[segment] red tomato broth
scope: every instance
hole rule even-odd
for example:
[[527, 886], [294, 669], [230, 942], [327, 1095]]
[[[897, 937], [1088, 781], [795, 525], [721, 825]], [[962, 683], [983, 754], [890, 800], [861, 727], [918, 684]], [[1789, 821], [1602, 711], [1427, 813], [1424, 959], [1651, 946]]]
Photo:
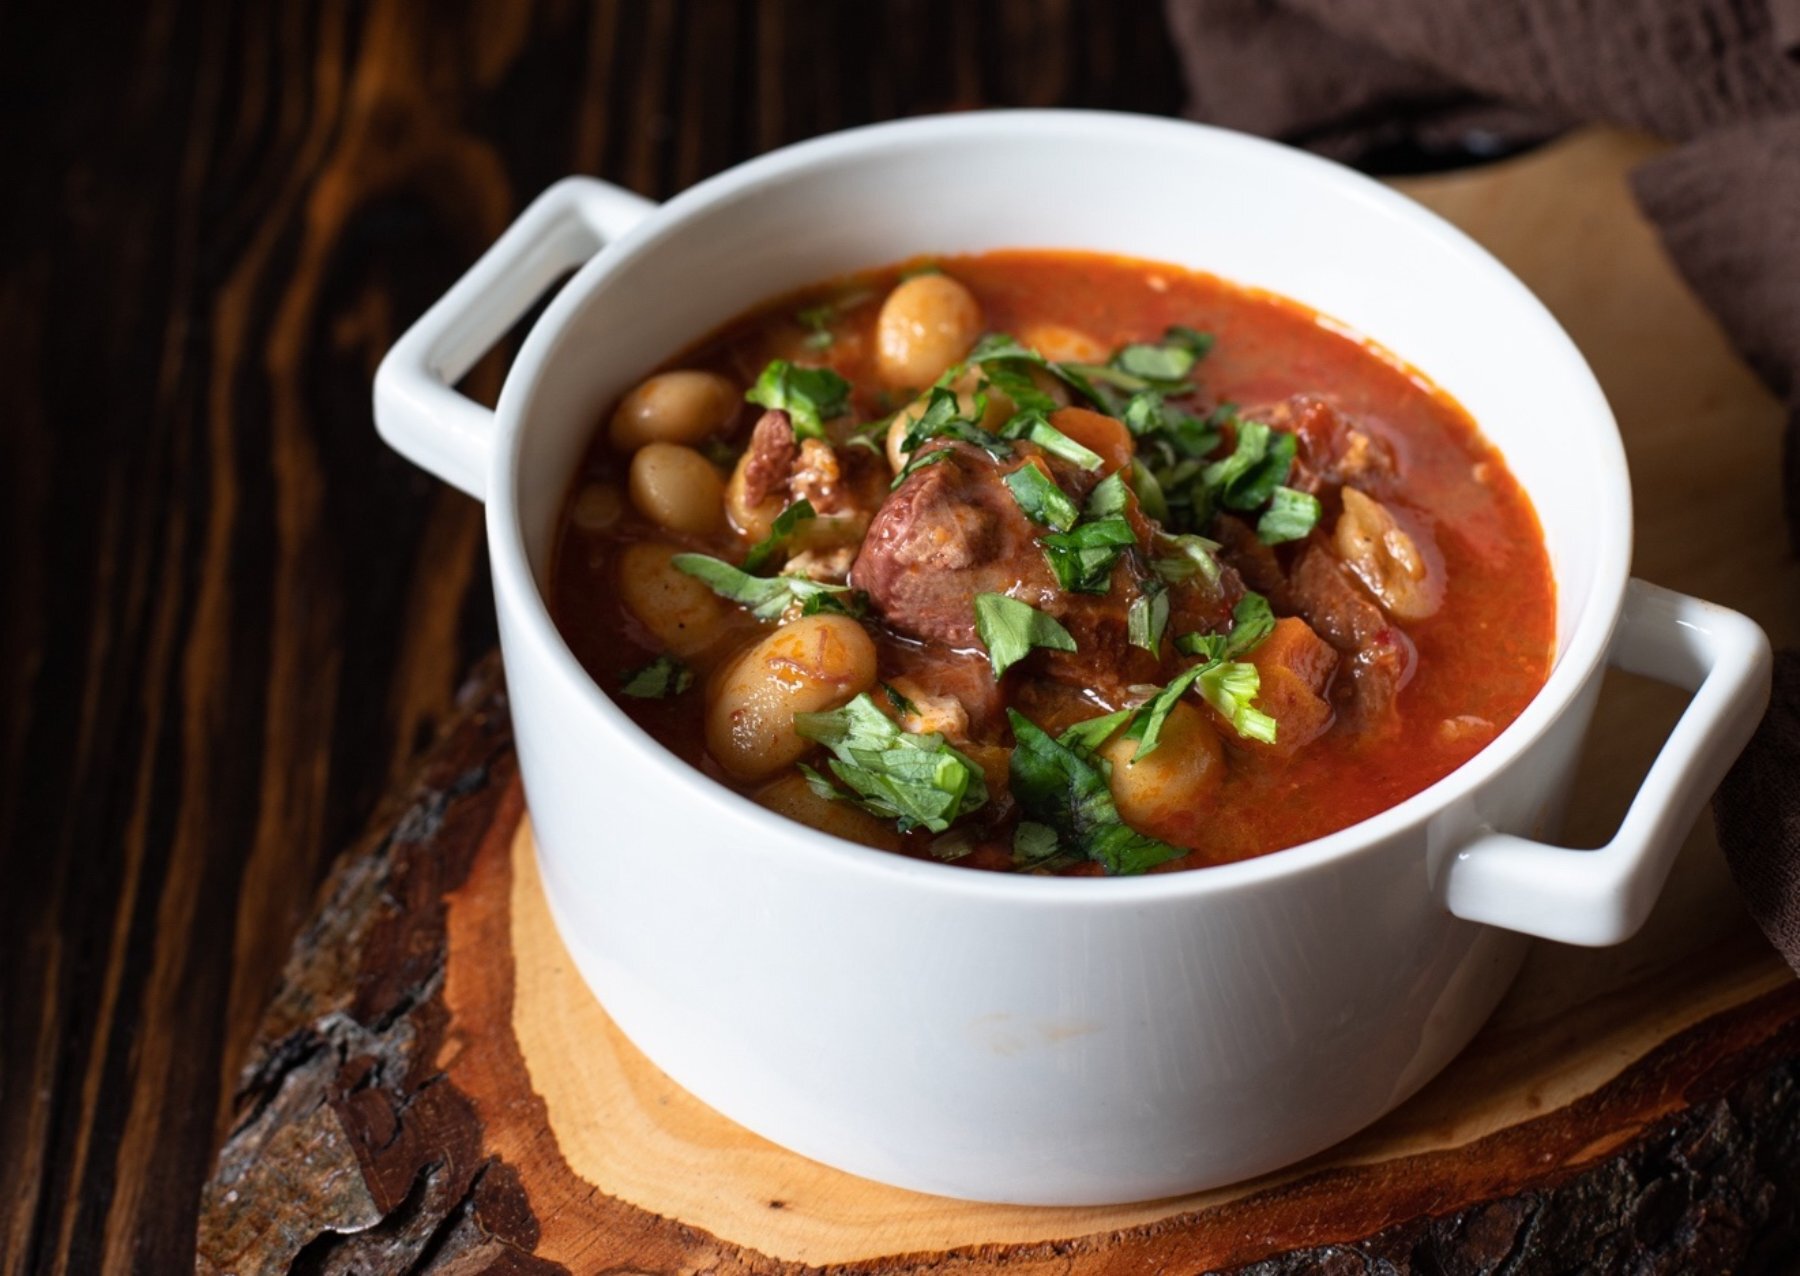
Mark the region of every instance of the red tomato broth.
[[[1326, 397], [1365, 432], [1394, 449], [1398, 468], [1389, 481], [1363, 484], [1370, 495], [1432, 532], [1445, 567], [1446, 598], [1435, 616], [1403, 625], [1417, 652], [1416, 667], [1396, 700], [1403, 729], [1368, 741], [1336, 729], [1285, 759], [1241, 745], [1223, 730], [1230, 772], [1214, 803], [1193, 812], [1189, 854], [1151, 871], [1173, 871], [1248, 858], [1324, 836], [1387, 809], [1455, 770], [1511, 722], [1544, 684], [1554, 653], [1554, 587], [1540, 526], [1524, 492], [1460, 406], [1398, 361], [1289, 300], [1167, 265], [1097, 254], [1022, 250], [933, 259], [979, 298], [988, 331], [1016, 332], [1031, 324], [1059, 324], [1089, 335], [1109, 350], [1135, 340], [1154, 340], [1172, 323], [1211, 333], [1216, 342], [1193, 374], [1205, 399], [1249, 408], [1305, 393]], [[879, 392], [872, 331], [881, 300], [903, 271], [894, 267], [807, 289], [739, 318], [665, 366], [719, 370], [747, 387], [771, 357], [829, 365], [852, 383], [855, 422], [882, 418], [910, 397]], [[582, 488], [596, 481], [622, 490], [627, 459], [609, 448], [603, 418], [566, 501], [550, 577], [551, 610], [577, 658], [609, 694], [627, 672], [659, 653], [658, 644], [620, 602], [611, 567], [617, 549], [636, 539], [657, 539], [716, 554], [730, 539], [683, 537], [651, 526], [627, 504], [618, 524], [600, 535], [578, 528], [571, 515]], [[761, 786], [733, 782], [706, 753], [699, 694], [665, 700], [614, 698], [647, 733], [716, 780], [747, 794]], [[797, 311], [822, 299], [860, 297], [841, 312], [828, 350], [810, 350]], [[743, 616], [733, 624], [733, 638], [692, 664], [701, 683], [769, 628]], [[995, 838], [957, 864], [1011, 870], [1010, 846]], [[903, 839], [905, 852], [927, 857], [933, 836], [918, 830]], [[731, 440], [739, 449], [758, 409], [741, 410]], [[1459, 734], [1441, 725], [1467, 714], [1488, 725]], [[880, 650], [916, 646], [873, 625]], [[1115, 707], [1091, 695], [1093, 715]], [[1068, 873], [1098, 873], [1098, 864], [1080, 864]]]

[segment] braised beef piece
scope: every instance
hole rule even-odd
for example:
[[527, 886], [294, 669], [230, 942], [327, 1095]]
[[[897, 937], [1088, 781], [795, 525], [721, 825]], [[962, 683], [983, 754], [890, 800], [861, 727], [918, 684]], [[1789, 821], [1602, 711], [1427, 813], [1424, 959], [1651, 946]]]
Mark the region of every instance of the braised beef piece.
[[1387, 617], [1331, 551], [1314, 544], [1303, 550], [1288, 580], [1287, 597], [1297, 613], [1322, 637], [1347, 657], [1333, 690], [1342, 697], [1338, 715], [1360, 731], [1376, 733], [1397, 723], [1395, 699], [1416, 668], [1416, 649], [1406, 634]]
[[1395, 699], [1413, 673], [1417, 654], [1410, 639], [1382, 610], [1329, 547], [1309, 541], [1300, 543], [1293, 552], [1291, 570], [1284, 570], [1277, 551], [1261, 543], [1248, 525], [1230, 516], [1220, 516], [1211, 527], [1221, 544], [1221, 558], [1238, 572], [1248, 586], [1267, 597], [1276, 614], [1298, 615], [1345, 658], [1332, 688], [1340, 719], [1358, 730], [1375, 733], [1396, 722]]
[[[1220, 557], [1237, 571], [1248, 586], [1266, 596], [1277, 613], [1298, 615], [1346, 658], [1332, 687], [1339, 718], [1356, 730], [1376, 734], [1397, 723], [1395, 699], [1413, 673], [1417, 653], [1410, 639], [1386, 614], [1318, 533], [1290, 547], [1273, 548], [1262, 543], [1249, 523], [1227, 514], [1216, 517], [1210, 531], [1221, 543]], [[1336, 519], [1340, 488], [1392, 477], [1396, 463], [1392, 449], [1324, 399], [1301, 395], [1245, 413], [1299, 437], [1298, 455], [1287, 483], [1321, 498], [1327, 509], [1320, 528], [1329, 528]]]
[[1287, 485], [1317, 496], [1329, 496], [1330, 490], [1345, 484], [1365, 485], [1392, 476], [1396, 463], [1392, 446], [1341, 412], [1330, 402], [1314, 395], [1295, 395], [1290, 399], [1250, 410], [1243, 414], [1296, 436], [1299, 449]]
[[[924, 644], [891, 636], [880, 637], [880, 663], [886, 681], [901, 696], [913, 702], [928, 721], [907, 724], [910, 730], [937, 730], [956, 741], [998, 739], [1006, 732], [1005, 702], [984, 653], [948, 651], [938, 644]], [[948, 698], [960, 706], [962, 723], [930, 720], [934, 714], [933, 697]]]
[[744, 465], [744, 501], [753, 508], [775, 499], [782, 506], [804, 498], [819, 517], [836, 519], [841, 530], [858, 534], [887, 493], [886, 463], [867, 449], [847, 447], [840, 449], [820, 438], [797, 439], [787, 412], [773, 409], [764, 412], [752, 428]]
[[799, 454], [799, 448], [788, 414], [776, 408], [764, 412], [753, 427], [747, 449], [744, 477], [745, 504], [759, 506], [772, 495], [785, 491]]
[[1277, 612], [1288, 613], [1293, 611], [1286, 598], [1286, 576], [1273, 548], [1263, 543], [1249, 524], [1230, 514], [1218, 514], [1208, 530], [1219, 543], [1221, 559], [1235, 570], [1249, 588], [1265, 596]]
[[[1165, 663], [1128, 642], [1129, 610], [1151, 579], [1151, 569], [1144, 553], [1126, 552], [1115, 562], [1110, 590], [1104, 596], [1063, 591], [1037, 542], [1042, 530], [1026, 516], [1002, 477], [1032, 456], [1046, 462], [1063, 488], [1079, 501], [1094, 484], [1094, 477], [1021, 443], [1018, 458], [998, 462], [971, 444], [941, 441], [926, 445], [947, 452], [947, 459], [917, 468], [877, 511], [851, 571], [850, 584], [868, 594], [875, 610], [893, 630], [921, 640], [964, 650], [980, 650], [973, 601], [979, 593], [1009, 594], [1058, 619], [1078, 644], [1075, 653], [1038, 651], [1031, 658], [1046, 676], [1100, 689], [1158, 680]], [[1232, 607], [1243, 592], [1235, 572], [1225, 569], [1216, 588], [1197, 575], [1172, 586], [1170, 636], [1195, 630], [1214, 632], [1228, 628]], [[1145, 546], [1153, 529], [1133, 504], [1127, 513]]]
[[893, 629], [913, 637], [958, 648], [977, 647], [972, 598], [979, 592], [1016, 592], [1035, 603], [1038, 596], [1053, 592], [1055, 583], [1035, 544], [1036, 529], [998, 478], [997, 466], [983, 453], [969, 444], [939, 444], [948, 458], [916, 469], [878, 509], [851, 570], [851, 585], [866, 592], [876, 610]]

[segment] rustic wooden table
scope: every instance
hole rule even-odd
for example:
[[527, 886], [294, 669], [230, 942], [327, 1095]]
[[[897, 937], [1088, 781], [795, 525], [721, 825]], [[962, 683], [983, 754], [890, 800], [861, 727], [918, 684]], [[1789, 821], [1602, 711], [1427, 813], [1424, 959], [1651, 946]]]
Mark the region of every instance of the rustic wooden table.
[[[464, 715], [338, 866], [258, 1031], [199, 1223], [203, 1273], [535, 1271], [797, 1275], [823, 1267], [881, 1276], [943, 1271], [1101, 1276], [1147, 1270], [1288, 1276], [1322, 1270], [1531, 1274], [1574, 1271], [1789, 1273], [1800, 1259], [1800, 983], [1747, 919], [1706, 820], [1695, 825], [1651, 919], [1629, 942], [1602, 951], [1541, 943], [1483, 1031], [1426, 1088], [1365, 1131], [1296, 1166], [1209, 1192], [1109, 1209], [1024, 1209], [957, 1202], [890, 1189], [805, 1161], [728, 1122], [669, 1081], [616, 1029], [580, 979], [548, 915], [516, 773], [504, 693], [489, 664], [466, 690]], [[1658, 144], [1594, 128], [1497, 165], [1407, 180], [1402, 188], [1471, 232], [1531, 285], [1576, 338], [1619, 412], [1638, 506], [1637, 570], [1759, 616], [1780, 642], [1800, 638], [1800, 566], [1784, 550], [1776, 478], [1780, 414], [1678, 279], [1630, 198], [1625, 175]], [[1572, 847], [1608, 839], [1684, 698], [1670, 688], [1609, 674], [1563, 832]], [[1696, 421], [1708, 432], [1704, 457], [1691, 446]]]
[[[178, 1271], [192, 1263], [198, 1194], [248, 1039], [324, 867], [443, 719], [461, 673], [494, 639], [477, 508], [388, 453], [372, 432], [368, 385], [380, 353], [539, 189], [568, 172], [594, 173], [658, 198], [781, 143], [873, 119], [993, 103], [1174, 111], [1180, 92], [1156, 0], [885, 0], [645, 0], [584, 4], [170, 0], [103, 10], [71, 4], [9, 8], [0, 35], [9, 193], [0, 216], [0, 434], [3, 722], [0, 1026], [1, 1271]], [[492, 394], [498, 363], [471, 382]]]

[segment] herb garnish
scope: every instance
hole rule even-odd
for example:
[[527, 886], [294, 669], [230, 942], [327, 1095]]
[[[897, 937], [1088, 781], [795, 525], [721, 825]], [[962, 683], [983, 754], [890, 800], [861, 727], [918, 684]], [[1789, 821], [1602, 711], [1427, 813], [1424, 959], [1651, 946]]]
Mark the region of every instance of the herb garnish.
[[1130, 603], [1127, 615], [1129, 644], [1144, 649], [1154, 656], [1159, 655], [1170, 614], [1170, 600], [1166, 590], [1157, 580], [1145, 581], [1142, 593]]
[[1080, 857], [1072, 852], [1064, 852], [1054, 828], [1029, 820], [1021, 820], [1015, 825], [1013, 843], [1013, 862], [1017, 870], [1030, 872], [1047, 871], [1078, 862]]
[[1211, 349], [1213, 337], [1182, 326], [1172, 326], [1165, 331], [1163, 343], [1131, 343], [1117, 350], [1105, 365], [1071, 363], [1056, 365], [1056, 370], [1072, 386], [1101, 406], [1109, 415], [1122, 416], [1126, 408], [1124, 397], [1149, 392], [1189, 395], [1196, 387], [1187, 379], [1195, 364]]
[[966, 827], [953, 829], [932, 839], [927, 847], [928, 853], [941, 862], [953, 862], [967, 856], [977, 849], [979, 844], [973, 832]]
[[670, 560], [678, 569], [699, 579], [720, 596], [744, 606], [759, 620], [777, 620], [797, 603], [803, 616], [827, 611], [859, 617], [866, 609], [866, 599], [846, 586], [823, 583], [801, 576], [757, 577], [715, 557], [696, 553], [681, 553]]
[[1198, 530], [1210, 516], [1215, 501], [1201, 479], [1210, 455], [1222, 442], [1224, 425], [1233, 419], [1231, 406], [1224, 404], [1203, 419], [1168, 405], [1157, 390], [1144, 390], [1133, 395], [1124, 407], [1121, 418], [1134, 436], [1138, 455], [1132, 480], [1147, 511], [1175, 530]]
[[666, 653], [657, 657], [649, 663], [627, 673], [621, 683], [621, 693], [637, 698], [654, 699], [667, 698], [678, 695], [689, 689], [693, 681], [693, 673], [686, 665]]
[[1104, 463], [1103, 458], [1052, 425], [1042, 411], [1027, 409], [1014, 415], [1003, 428], [1002, 433], [1006, 438], [1023, 438], [1039, 446], [1049, 453], [1088, 471], [1099, 470]]
[[931, 465], [951, 460], [952, 454], [948, 448], [935, 448], [928, 451], [915, 450], [891, 483], [890, 490], [896, 489], [916, 472]]
[[1117, 472], [1094, 487], [1078, 520], [1068, 519], [1064, 526], [1039, 538], [1039, 544], [1063, 591], [1105, 595], [1110, 589], [1113, 566], [1124, 549], [1137, 543], [1135, 531], [1123, 514], [1129, 503], [1129, 487]]
[[1038, 540], [1061, 588], [1065, 591], [1092, 594], [1105, 594], [1110, 590], [1113, 567], [1123, 550], [1137, 543], [1135, 531], [1124, 517], [1115, 515], [1093, 521], [1083, 522], [1067, 532], [1049, 533]]
[[1005, 333], [989, 333], [982, 337], [961, 364], [953, 366], [940, 381], [947, 384], [972, 368], [979, 368], [984, 377], [1011, 400], [1018, 411], [1032, 411], [1047, 415], [1061, 405], [1031, 380], [1028, 369], [1038, 368], [1057, 378], [1084, 397], [1105, 407], [1109, 402], [1089, 379], [1081, 374], [1074, 365], [1053, 363], [1040, 353]]
[[745, 396], [746, 400], [769, 409], [787, 411], [796, 439], [825, 437], [824, 421], [843, 415], [848, 407], [851, 384], [831, 369], [799, 366], [777, 358], [768, 364]]
[[1220, 566], [1215, 554], [1221, 547], [1219, 543], [1198, 535], [1190, 534], [1169, 535], [1165, 533], [1156, 537], [1157, 547], [1164, 554], [1152, 560], [1152, 567], [1165, 582], [1174, 584], [1198, 575], [1215, 586], [1220, 578]]
[[888, 682], [882, 681], [880, 684], [890, 704], [898, 714], [916, 716], [919, 712], [916, 705], [907, 697]]
[[1192, 388], [1187, 379], [1195, 364], [1211, 350], [1214, 340], [1212, 336], [1181, 326], [1172, 326], [1166, 329], [1163, 344], [1133, 343], [1118, 350], [1109, 362], [1110, 367], [1143, 380], [1156, 389], [1186, 392]]
[[1216, 661], [1193, 665], [1175, 677], [1142, 706], [1127, 729], [1127, 736], [1138, 742], [1131, 759], [1132, 764], [1149, 755], [1157, 748], [1162, 727], [1175, 706], [1186, 693]]
[[832, 323], [845, 312], [858, 306], [872, 298], [874, 294], [871, 288], [857, 286], [830, 299], [800, 310], [794, 314], [795, 321], [809, 331], [804, 343], [807, 348], [820, 351], [831, 348], [835, 341], [835, 335], [831, 330]]
[[1311, 532], [1321, 516], [1321, 505], [1315, 496], [1284, 486], [1274, 488], [1268, 508], [1259, 519], [1256, 529], [1257, 535], [1263, 543], [1272, 545], [1304, 538]]
[[1073, 501], [1037, 463], [1029, 462], [1004, 475], [1003, 480], [1023, 512], [1034, 522], [1058, 532], [1065, 532], [1074, 526], [1081, 514]]
[[1016, 743], [1010, 759], [1010, 790], [1024, 817], [1014, 843], [1015, 862], [1022, 867], [1041, 867], [1060, 853], [1099, 862], [1110, 874], [1133, 876], [1186, 853], [1181, 849], [1133, 830], [1120, 819], [1110, 790], [1110, 766], [1077, 736], [1055, 740], [1016, 710], [1008, 709]]
[[836, 315], [836, 307], [828, 302], [797, 311], [795, 320], [809, 331], [804, 343], [809, 349], [820, 350], [829, 349], [835, 338], [829, 327]]
[[1297, 451], [1297, 441], [1293, 434], [1275, 431], [1265, 423], [1237, 418], [1235, 448], [1229, 456], [1211, 464], [1202, 472], [1202, 482], [1224, 508], [1241, 511], [1253, 510], [1269, 501], [1277, 486], [1285, 480]]
[[1084, 507], [1084, 514], [1091, 519], [1098, 519], [1124, 513], [1129, 503], [1130, 488], [1121, 472], [1116, 472], [1104, 479], [1091, 491]]
[[769, 535], [752, 547], [746, 556], [743, 565], [745, 571], [753, 573], [759, 570], [793, 532], [799, 523], [813, 520], [816, 516], [814, 508], [808, 500], [801, 498], [783, 509], [772, 522]]
[[1276, 720], [1253, 706], [1260, 687], [1260, 675], [1255, 665], [1246, 662], [1224, 661], [1208, 665], [1196, 684], [1202, 698], [1227, 720], [1240, 737], [1263, 743], [1275, 743], [1278, 726]]
[[1277, 721], [1252, 706], [1261, 684], [1256, 666], [1236, 659], [1253, 651], [1273, 631], [1275, 620], [1265, 597], [1248, 591], [1234, 608], [1234, 626], [1228, 634], [1185, 634], [1175, 644], [1185, 654], [1203, 656], [1204, 660], [1182, 672], [1140, 708], [1126, 734], [1139, 742], [1132, 759], [1133, 763], [1156, 749], [1160, 732], [1169, 713], [1190, 688], [1197, 688], [1202, 698], [1228, 720], [1241, 737], [1268, 743], [1275, 741]]
[[707, 439], [696, 445], [699, 451], [716, 467], [729, 471], [734, 467], [741, 454], [741, 449], [724, 439], [713, 437]]
[[1169, 505], [1158, 480], [1141, 458], [1134, 457], [1128, 468], [1120, 473], [1127, 474], [1127, 481], [1138, 499], [1140, 507], [1148, 516], [1161, 524], [1166, 524], [1170, 517]]
[[910, 455], [908, 464], [894, 482], [895, 488], [911, 471], [921, 446], [932, 439], [944, 437], [978, 446], [997, 460], [1009, 456], [1012, 450], [1006, 442], [981, 427], [978, 422], [986, 410], [986, 396], [979, 393], [975, 396], [972, 414], [965, 414], [957, 394], [942, 385], [935, 385], [928, 392], [928, 402], [924, 412], [908, 426], [902, 446]]
[[987, 648], [995, 679], [1035, 647], [1071, 652], [1077, 649], [1075, 641], [1065, 628], [1052, 617], [1019, 600], [997, 593], [982, 593], [975, 596], [974, 603], [976, 631]]
[[1096, 751], [1136, 713], [1135, 709], [1126, 708], [1109, 714], [1075, 723], [1064, 730], [1058, 738], [1062, 744]]
[[[1248, 514], [1267, 506], [1256, 529], [1267, 544], [1304, 538], [1318, 522], [1317, 501], [1285, 485], [1298, 449], [1295, 435], [1237, 415], [1235, 406], [1223, 403], [1202, 418], [1171, 405], [1166, 399], [1193, 394], [1192, 371], [1214, 344], [1211, 335], [1173, 325], [1160, 343], [1133, 342], [1116, 351], [1106, 365], [1043, 364], [1102, 410], [1122, 420], [1134, 437], [1137, 452], [1128, 479], [1146, 513], [1173, 532], [1202, 531], [1220, 508]], [[1213, 460], [1229, 426], [1234, 436], [1231, 454]], [[1014, 342], [1004, 357], [1022, 360], [1024, 353]]]
[[1191, 633], [1181, 636], [1177, 641], [1178, 650], [1191, 655], [1204, 655], [1213, 660], [1235, 659], [1250, 653], [1266, 639], [1275, 627], [1275, 619], [1267, 598], [1253, 591], [1247, 591], [1233, 609], [1233, 628], [1226, 634], [1209, 634]]
[[905, 732], [880, 710], [866, 692], [836, 711], [793, 715], [796, 733], [823, 745], [834, 755], [828, 767], [851, 791], [847, 793], [813, 768], [799, 765], [811, 788], [822, 797], [850, 802], [879, 817], [894, 820], [902, 833], [921, 827], [941, 834], [954, 820], [985, 805], [988, 795], [981, 768], [935, 733]]
[[1059, 405], [1053, 397], [1038, 387], [1029, 374], [1029, 361], [1002, 357], [978, 363], [987, 384], [1010, 400], [1016, 411], [1033, 411], [1045, 414], [1055, 411]]

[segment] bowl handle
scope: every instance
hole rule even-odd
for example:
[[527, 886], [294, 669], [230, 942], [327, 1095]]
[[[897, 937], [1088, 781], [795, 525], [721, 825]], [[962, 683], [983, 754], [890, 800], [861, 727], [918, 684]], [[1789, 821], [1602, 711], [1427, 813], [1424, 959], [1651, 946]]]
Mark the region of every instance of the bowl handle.
[[413, 462], [479, 500], [484, 494], [494, 413], [451, 388], [551, 286], [644, 218], [657, 205], [627, 191], [592, 178], [574, 177], [559, 181], [534, 200], [465, 274], [397, 341], [379, 365], [374, 384], [375, 425], [389, 445]]
[[1686, 833], [1753, 732], [1770, 698], [1770, 646], [1761, 628], [1741, 614], [1633, 578], [1608, 657], [1610, 665], [1696, 692], [1655, 759], [1614, 838], [1598, 851], [1560, 848], [1501, 833], [1485, 832], [1453, 856], [1438, 880], [1440, 899], [1455, 916], [1567, 943], [1600, 946], [1622, 942], [1642, 925], [1658, 895]]

